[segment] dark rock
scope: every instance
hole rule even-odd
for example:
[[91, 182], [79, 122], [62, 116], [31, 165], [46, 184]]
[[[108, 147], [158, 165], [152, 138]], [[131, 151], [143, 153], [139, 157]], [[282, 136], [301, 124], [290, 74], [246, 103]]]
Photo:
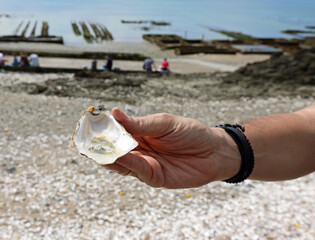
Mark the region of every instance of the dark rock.
[[72, 159], [71, 164], [76, 164], [77, 166], [78, 162], [74, 160], [73, 160]]
[[[313, 88], [298, 88], [302, 85], [306, 85], [310, 86], [315, 84], [314, 78], [315, 74], [315, 48], [310, 49], [305, 49], [300, 51], [295, 54], [289, 55], [274, 56], [269, 60], [262, 62], [250, 64], [225, 77], [223, 81], [227, 83], [237, 83], [246, 88], [246, 86], [251, 86], [262, 89], [269, 88], [270, 83], [281, 86], [281, 87], [273, 86], [265, 92], [269, 95], [275, 95], [280, 92], [285, 93], [285, 95], [291, 94], [300, 95], [305, 97], [312, 96], [312, 92]], [[295, 92], [290, 93], [291, 90]]]
[[11, 168], [6, 169], [7, 173], [11, 174], [15, 172], [16, 170], [16, 168], [15, 167], [11, 167]]

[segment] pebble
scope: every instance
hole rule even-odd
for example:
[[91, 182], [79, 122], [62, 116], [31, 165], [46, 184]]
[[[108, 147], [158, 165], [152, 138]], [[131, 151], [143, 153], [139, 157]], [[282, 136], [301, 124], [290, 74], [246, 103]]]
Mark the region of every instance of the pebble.
[[[295, 180], [284, 182], [266, 182], [248, 181], [237, 186], [219, 182], [212, 183], [196, 189], [188, 189], [172, 190], [151, 188], [133, 178], [126, 178], [102, 168], [68, 148], [72, 133], [82, 111], [91, 105], [99, 105], [102, 101], [93, 99], [32, 95], [21, 93], [0, 92], [0, 102], [3, 103], [0, 109], [0, 126], [5, 125], [10, 131], [0, 131], [0, 238], [4, 240], [15, 239], [149, 239], [278, 239], [312, 239], [315, 235], [314, 221], [315, 178], [313, 174]], [[314, 103], [314, 98], [301, 98], [297, 96], [282, 96], [267, 98], [248, 98], [201, 101], [188, 98], [181, 102], [174, 101], [166, 95], [161, 98], [157, 97], [140, 105], [127, 105], [139, 116], [164, 111], [197, 119], [211, 126], [230, 121], [248, 120], [262, 115], [279, 112], [290, 112]], [[14, 82], [40, 82], [57, 76], [53, 74], [22, 74], [14, 73]], [[11, 74], [0, 72], [0, 79], [4, 79], [1, 84], [10, 84]], [[125, 109], [126, 104], [122, 102], [106, 102], [108, 109], [115, 106]], [[9, 168], [16, 168], [11, 174]]]

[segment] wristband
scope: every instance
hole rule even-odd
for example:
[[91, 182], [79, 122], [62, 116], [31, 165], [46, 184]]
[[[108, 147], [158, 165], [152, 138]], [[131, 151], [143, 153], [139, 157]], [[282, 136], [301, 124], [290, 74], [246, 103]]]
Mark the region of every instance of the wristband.
[[244, 134], [245, 130], [244, 126], [243, 126], [236, 123], [232, 125], [230, 124], [217, 125], [216, 127], [218, 127], [222, 128], [231, 136], [238, 146], [241, 156], [241, 166], [239, 172], [234, 176], [228, 179], [224, 180], [224, 182], [231, 183], [238, 183], [242, 182], [248, 178], [252, 172], [254, 167], [254, 155], [253, 150], [249, 141]]

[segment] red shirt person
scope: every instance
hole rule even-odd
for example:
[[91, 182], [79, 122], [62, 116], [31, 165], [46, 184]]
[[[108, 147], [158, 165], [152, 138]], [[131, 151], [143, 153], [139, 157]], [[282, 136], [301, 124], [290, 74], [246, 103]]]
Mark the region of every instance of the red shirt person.
[[166, 70], [168, 69], [169, 64], [167, 60], [167, 58], [163, 58], [165, 59], [163, 60], [161, 65], [161, 69]]
[[169, 72], [168, 68], [169, 66], [169, 62], [168, 64], [167, 58], [164, 58], [164, 59], [161, 64], [161, 66], [159, 70], [159, 72]]

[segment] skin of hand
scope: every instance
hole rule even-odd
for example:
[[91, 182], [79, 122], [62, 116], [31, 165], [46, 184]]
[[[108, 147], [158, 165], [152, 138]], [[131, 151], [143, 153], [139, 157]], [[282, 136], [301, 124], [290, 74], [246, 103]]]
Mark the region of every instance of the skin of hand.
[[155, 114], [138, 118], [133, 118], [126, 115], [119, 108], [113, 108], [112, 113], [118, 122], [120, 122], [139, 144], [137, 148], [117, 160], [114, 164], [106, 165], [104, 167], [122, 174], [126, 174], [131, 170], [133, 176], [153, 187], [176, 188], [181, 188], [198, 187], [213, 181], [227, 179], [235, 175], [239, 171], [241, 159], [238, 148], [233, 140], [223, 129], [217, 128], [211, 128], [196, 120], [164, 113], [160, 114]]

